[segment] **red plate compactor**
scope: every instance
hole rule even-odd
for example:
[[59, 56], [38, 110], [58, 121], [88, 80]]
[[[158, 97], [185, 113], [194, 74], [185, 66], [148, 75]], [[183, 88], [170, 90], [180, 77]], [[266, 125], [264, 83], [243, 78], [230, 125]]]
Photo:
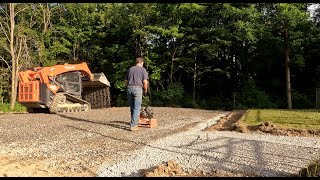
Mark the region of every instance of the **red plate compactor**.
[[[140, 112], [140, 116], [138, 125], [139, 127], [152, 128], [157, 126], [158, 125], [157, 120], [157, 119], [153, 117], [154, 113], [152, 108], [147, 105], [150, 103], [147, 103], [146, 106], [141, 108]], [[149, 102], [149, 98], [148, 97], [147, 102]]]

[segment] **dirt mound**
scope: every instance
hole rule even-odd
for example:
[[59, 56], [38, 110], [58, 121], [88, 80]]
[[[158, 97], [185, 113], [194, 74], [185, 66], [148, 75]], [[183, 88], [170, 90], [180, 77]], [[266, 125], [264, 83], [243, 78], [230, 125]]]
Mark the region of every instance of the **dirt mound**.
[[244, 133], [248, 133], [249, 131], [247, 127], [247, 126], [244, 125], [239, 123], [234, 123], [232, 124], [231, 125], [231, 130], [233, 130]]
[[217, 123], [212, 126], [207, 128], [206, 130], [212, 131], [216, 130], [221, 131], [236, 131], [244, 133], [256, 132], [263, 133], [268, 133], [276, 135], [297, 136], [320, 136], [320, 130], [308, 130], [290, 129], [278, 127], [270, 122], [264, 122], [259, 125], [253, 126], [247, 126], [239, 122], [240, 119], [245, 112], [246, 111], [240, 110], [236, 111], [232, 111], [229, 115], [221, 118]]
[[171, 160], [169, 160], [169, 161], [163, 164], [157, 166], [150, 171], [146, 171], [143, 173], [145, 177], [165, 177], [182, 176], [186, 176], [187, 174], [182, 169], [180, 165]]
[[180, 165], [172, 160], [169, 160], [169, 161], [147, 170], [143, 170], [142, 173], [144, 177], [254, 177], [254, 175], [235, 173], [223, 171], [211, 171], [213, 172], [196, 171], [194, 170], [190, 172], [185, 172]]
[[255, 131], [277, 135], [296, 136], [305, 136], [303, 137], [312, 136], [320, 136], [320, 131], [318, 130], [294, 129], [290, 129], [278, 127], [270, 122], [264, 122], [259, 125], [255, 126], [251, 126], [247, 127], [250, 131]]
[[243, 111], [232, 111], [229, 115], [222, 117], [219, 121], [218, 119], [217, 123], [212, 126], [205, 129], [205, 130], [212, 131], [214, 130], [225, 131], [235, 130], [237, 126], [239, 126], [240, 125], [236, 124], [238, 121], [242, 116], [245, 112], [245, 111], [241, 110]]

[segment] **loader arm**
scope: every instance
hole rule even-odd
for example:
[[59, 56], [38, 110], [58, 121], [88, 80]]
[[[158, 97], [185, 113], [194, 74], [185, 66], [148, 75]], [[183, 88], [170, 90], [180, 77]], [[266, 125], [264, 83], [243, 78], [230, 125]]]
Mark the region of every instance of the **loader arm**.
[[85, 62], [84, 63], [76, 64], [71, 64], [57, 65], [49, 67], [37, 67], [33, 69], [36, 71], [28, 70], [20, 72], [19, 73], [19, 78], [20, 82], [25, 82], [36, 81], [38, 80], [43, 83], [49, 84], [49, 80], [55, 76], [68, 72], [75, 71], [79, 71], [86, 75], [90, 78], [91, 82], [94, 78], [94, 77], [90, 70]]
[[93, 79], [93, 75], [88, 67], [86, 63], [81, 63], [79, 64], [71, 64], [57, 65], [50, 67], [46, 67], [42, 68], [39, 72], [41, 77], [42, 77], [43, 83], [44, 83], [48, 84], [50, 79], [54, 77], [55, 76], [68, 72], [75, 71], [79, 71], [86, 75], [90, 78], [91, 82]]

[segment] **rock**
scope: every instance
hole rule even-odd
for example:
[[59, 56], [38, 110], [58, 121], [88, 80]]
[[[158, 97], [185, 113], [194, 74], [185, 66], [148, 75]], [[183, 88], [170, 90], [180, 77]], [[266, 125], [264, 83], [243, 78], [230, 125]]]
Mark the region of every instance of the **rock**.
[[172, 160], [169, 160], [167, 163], [167, 165], [168, 167], [173, 169], [176, 165]]
[[175, 176], [175, 173], [171, 171], [169, 173], [170, 178], [171, 177]]
[[235, 130], [237, 128], [237, 124], [236, 123], [232, 123], [234, 124], [231, 124], [231, 130]]

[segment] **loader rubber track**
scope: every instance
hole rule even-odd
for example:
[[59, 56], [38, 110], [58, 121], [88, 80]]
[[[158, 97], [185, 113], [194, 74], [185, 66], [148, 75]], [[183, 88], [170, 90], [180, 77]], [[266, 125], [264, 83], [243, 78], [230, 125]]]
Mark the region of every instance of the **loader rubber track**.
[[90, 103], [75, 96], [65, 93], [57, 93], [54, 98], [49, 109], [50, 113], [57, 113], [74, 112], [87, 111], [91, 109], [91, 107]]
[[108, 87], [92, 87], [87, 89], [82, 92], [82, 99], [90, 103], [91, 104], [91, 108], [94, 109], [107, 108], [111, 107], [111, 102], [110, 87], [106, 86]]

